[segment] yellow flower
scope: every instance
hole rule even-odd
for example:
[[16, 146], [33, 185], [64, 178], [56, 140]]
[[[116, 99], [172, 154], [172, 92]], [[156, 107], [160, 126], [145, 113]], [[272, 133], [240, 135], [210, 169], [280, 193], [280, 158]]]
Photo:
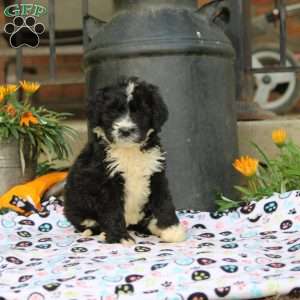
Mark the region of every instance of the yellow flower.
[[38, 124], [38, 119], [30, 112], [27, 112], [23, 113], [21, 117], [20, 124], [22, 126], [28, 126], [31, 124], [29, 123], [34, 124]]
[[40, 84], [36, 82], [30, 82], [23, 80], [25, 81], [20, 81], [20, 84], [25, 93], [32, 94], [33, 94], [40, 88]]
[[4, 94], [0, 89], [0, 104], [4, 99]]
[[234, 163], [233, 164], [234, 168], [242, 174], [247, 177], [250, 177], [256, 174], [258, 166], [259, 161], [256, 159], [252, 158], [248, 156], [243, 156], [239, 159], [236, 159]]
[[6, 111], [11, 117], [15, 117], [16, 115], [16, 111], [15, 107], [11, 104], [8, 104], [6, 107]]
[[272, 132], [272, 139], [273, 141], [277, 146], [281, 146], [285, 144], [287, 137], [287, 132], [283, 129], [277, 129]]
[[17, 86], [12, 84], [7, 84], [9, 85], [4, 85], [0, 86], [0, 93], [3, 94], [4, 97], [8, 95], [12, 94], [16, 92], [18, 88]]

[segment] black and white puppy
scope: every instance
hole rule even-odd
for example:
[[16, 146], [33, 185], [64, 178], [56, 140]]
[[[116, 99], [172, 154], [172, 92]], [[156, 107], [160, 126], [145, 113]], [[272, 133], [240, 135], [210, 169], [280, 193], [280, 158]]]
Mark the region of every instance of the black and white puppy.
[[109, 243], [129, 243], [133, 241], [126, 229], [130, 229], [156, 235], [166, 242], [177, 242], [185, 240], [186, 234], [177, 217], [169, 190], [165, 172], [165, 153], [161, 146], [158, 134], [168, 115], [167, 108], [160, 95], [157, 87], [135, 78], [129, 78], [118, 82], [114, 85], [98, 90], [94, 98], [90, 99], [88, 115], [94, 136], [81, 153], [70, 170], [65, 189], [65, 215], [75, 228], [87, 236], [96, 234]]

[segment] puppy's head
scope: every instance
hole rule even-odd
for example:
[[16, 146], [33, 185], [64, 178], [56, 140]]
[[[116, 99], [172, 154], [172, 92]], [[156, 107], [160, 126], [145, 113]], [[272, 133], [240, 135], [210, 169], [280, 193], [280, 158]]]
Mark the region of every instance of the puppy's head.
[[146, 140], [148, 134], [152, 131], [159, 132], [164, 122], [167, 120], [168, 114], [167, 108], [160, 95], [157, 87], [151, 84], [141, 81], [136, 78], [122, 79], [115, 85], [106, 87], [98, 90], [95, 97], [89, 102], [89, 120], [93, 128], [100, 128], [104, 133], [109, 142], [114, 143], [140, 143]]

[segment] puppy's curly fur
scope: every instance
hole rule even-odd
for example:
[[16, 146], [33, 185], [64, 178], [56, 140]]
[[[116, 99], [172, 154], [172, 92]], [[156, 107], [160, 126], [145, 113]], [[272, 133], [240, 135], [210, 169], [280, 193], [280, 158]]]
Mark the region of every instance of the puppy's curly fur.
[[185, 232], [177, 218], [169, 190], [165, 172], [165, 153], [162, 148], [158, 134], [168, 115], [167, 108], [161, 97], [157, 87], [135, 78], [128, 78], [118, 82], [114, 85], [98, 90], [95, 96], [89, 102], [89, 119], [94, 135], [90, 142], [85, 147], [70, 170], [65, 189], [65, 215], [75, 228], [85, 235], [98, 235], [109, 243], [123, 243], [134, 242], [127, 230], [131, 229], [145, 233], [153, 233], [168, 242], [178, 242], [185, 239]]

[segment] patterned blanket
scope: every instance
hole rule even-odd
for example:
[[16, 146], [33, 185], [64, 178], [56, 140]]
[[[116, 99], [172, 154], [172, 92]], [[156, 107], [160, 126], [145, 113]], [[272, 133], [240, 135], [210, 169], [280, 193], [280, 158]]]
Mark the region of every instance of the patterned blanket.
[[145, 300], [150, 299], [165, 300], [246, 299], [258, 298], [278, 294], [300, 295], [300, 191], [294, 191], [289, 193], [274, 196], [256, 203], [252, 203], [226, 215], [193, 211], [179, 211], [178, 215], [183, 225], [188, 229], [189, 237], [186, 242], [175, 244], [162, 243], [155, 237], [132, 233], [137, 243], [133, 246], [114, 245], [104, 244], [95, 237], [88, 238], [80, 236], [66, 220], [62, 214], [63, 208], [60, 202], [56, 200], [48, 205], [42, 215], [34, 214], [29, 217], [20, 216], [13, 212], [0, 216], [0, 299], [40, 300], [44, 299], [85, 300], [107, 300], [120, 299]]

